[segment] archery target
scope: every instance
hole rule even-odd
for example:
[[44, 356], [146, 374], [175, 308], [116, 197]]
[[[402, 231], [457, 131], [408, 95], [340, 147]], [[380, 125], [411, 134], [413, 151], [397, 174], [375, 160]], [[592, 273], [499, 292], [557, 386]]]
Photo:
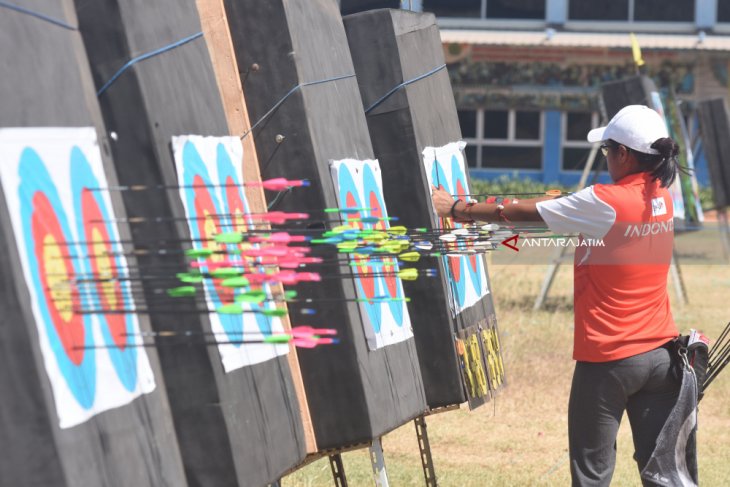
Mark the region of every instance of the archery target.
[[[443, 265], [447, 272], [450, 305], [453, 317], [472, 306], [489, 293], [483, 258], [480, 254], [466, 256], [442, 256]], [[429, 185], [438, 187], [465, 200], [470, 199], [464, 195], [470, 194], [463, 154], [465, 142], [459, 141], [440, 147], [426, 147], [423, 152], [423, 160]], [[432, 211], [438, 229], [455, 228], [462, 228], [463, 224], [455, 223], [449, 218], [440, 218]], [[460, 243], [460, 248], [464, 248], [466, 244]]]
[[[380, 258], [376, 261], [354, 255], [351, 259], [360, 265], [351, 268], [355, 276], [356, 297], [368, 300], [359, 303], [365, 334], [369, 348], [373, 350], [404, 341], [413, 336], [410, 318], [405, 301], [378, 301], [373, 298], [405, 298], [401, 279], [395, 274], [400, 271], [395, 258]], [[331, 162], [331, 174], [340, 208], [368, 208], [357, 213], [342, 213], [342, 218], [355, 219], [365, 217], [387, 218], [388, 214], [383, 196], [382, 181], [378, 160], [362, 160], [346, 159]], [[387, 220], [382, 220], [375, 223], [351, 222], [353, 228], [384, 230], [390, 227]]]
[[[108, 187], [94, 128], [15, 128], [0, 130], [0, 175], [34, 319], [45, 370], [48, 375], [61, 429], [81, 424], [98, 413], [127, 404], [140, 395], [154, 390], [155, 382], [146, 352], [135, 345], [141, 342], [138, 319], [132, 314], [113, 313], [114, 310], [135, 309], [128, 285], [112, 280], [100, 283], [96, 277], [127, 276], [128, 267], [120, 247], [114, 212], [108, 192], [92, 189]], [[90, 279], [84, 283], [74, 282], [79, 277]]]
[[[190, 135], [173, 137], [172, 144], [176, 170], [181, 187], [179, 193], [182, 200], [192, 239], [193, 249], [210, 248], [227, 252], [215, 254], [207, 259], [199, 259], [202, 272], [207, 270], [206, 265], [227, 260], [245, 273], [261, 272], [262, 268], [249, 258], [243, 256], [233, 259], [234, 253], [246, 250], [247, 244], [219, 244], [211, 239], [218, 233], [236, 231], [242, 232], [253, 226], [248, 204], [243, 187], [244, 180], [242, 171], [243, 149], [239, 137], [207, 137]], [[209, 313], [211, 329], [218, 343], [218, 348], [225, 371], [230, 372], [242, 367], [266, 361], [286, 353], [290, 350], [288, 344], [236, 343], [227, 343], [245, 340], [258, 341], [273, 332], [285, 332], [280, 319], [267, 317], [254, 312], [265, 307], [271, 309], [277, 307], [271, 302], [261, 304], [241, 303], [246, 312], [240, 315]], [[206, 279], [204, 284], [206, 304], [212, 310], [235, 301], [236, 296], [255, 287], [229, 288], [222, 287], [220, 279]], [[269, 294], [269, 286], [263, 286], [264, 290]]]

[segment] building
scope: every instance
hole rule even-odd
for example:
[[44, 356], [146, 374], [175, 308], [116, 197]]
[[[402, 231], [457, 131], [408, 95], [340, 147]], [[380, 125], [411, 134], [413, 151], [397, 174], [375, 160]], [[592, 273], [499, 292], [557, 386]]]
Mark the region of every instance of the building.
[[[343, 14], [373, 8], [400, 7], [435, 13], [441, 29], [445, 55], [453, 87], [472, 176], [483, 178], [517, 174], [547, 182], [576, 183], [588, 158], [590, 146], [585, 140], [586, 131], [602, 122], [598, 93], [600, 83], [636, 74], [630, 33], [635, 33], [645, 62], [642, 72], [651, 76], [661, 89], [674, 91], [689, 113], [694, 100], [728, 95], [728, 64], [730, 60], [730, 0], [614, 0], [603, 2], [592, 0], [400, 0], [341, 0]], [[701, 184], [708, 183], [702, 155], [696, 154], [697, 173]]]

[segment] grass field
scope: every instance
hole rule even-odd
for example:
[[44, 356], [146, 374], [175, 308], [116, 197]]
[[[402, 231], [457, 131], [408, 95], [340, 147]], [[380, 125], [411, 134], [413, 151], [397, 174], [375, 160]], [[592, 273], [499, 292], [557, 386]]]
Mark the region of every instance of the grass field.
[[[561, 486], [570, 484], [567, 448], [567, 402], [572, 372], [572, 269], [566, 265], [559, 273], [544, 311], [532, 312], [532, 304], [539, 290], [547, 266], [492, 265], [490, 272], [502, 341], [508, 385], [497, 399], [472, 412], [464, 408], [428, 417], [427, 422], [439, 485], [459, 487], [550, 485]], [[709, 486], [730, 485], [730, 370], [714, 382], [700, 406], [698, 441], [701, 485]], [[709, 266], [687, 265], [682, 270], [691, 303], [683, 307], [673, 306], [674, 317], [682, 331], [698, 327], [713, 339], [730, 319], [730, 266]], [[393, 487], [424, 485], [414, 427], [411, 422], [385, 436], [383, 442], [388, 477]], [[613, 486], [641, 486], [633, 458], [633, 449], [628, 421], [624, 416], [618, 440], [618, 457]], [[333, 485], [329, 465], [323, 458], [283, 479], [282, 485], [288, 487]], [[367, 449], [343, 454], [349, 485], [354, 487], [374, 485]]]

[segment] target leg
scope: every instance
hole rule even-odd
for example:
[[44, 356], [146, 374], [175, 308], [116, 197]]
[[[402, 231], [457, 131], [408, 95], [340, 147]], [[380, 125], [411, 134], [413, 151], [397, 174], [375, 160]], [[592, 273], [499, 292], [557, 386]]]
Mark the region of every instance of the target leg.
[[347, 487], [347, 481], [345, 473], [344, 467], [340, 453], [328, 456], [329, 460], [334, 482], [335, 487]]
[[424, 475], [426, 487], [437, 487], [437, 482], [434, 464], [427, 431], [426, 421], [424, 416], [419, 416], [414, 421]]
[[385, 465], [382, 444], [380, 438], [377, 438], [373, 440], [369, 449], [375, 484], [376, 487], [388, 487], [389, 485]]

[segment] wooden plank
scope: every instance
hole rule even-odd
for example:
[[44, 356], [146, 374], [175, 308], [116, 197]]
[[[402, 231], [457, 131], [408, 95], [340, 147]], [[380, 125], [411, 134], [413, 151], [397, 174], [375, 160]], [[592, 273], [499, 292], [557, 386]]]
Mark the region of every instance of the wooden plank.
[[[226, 14], [222, 0], [196, 0], [204, 34], [213, 66], [229, 129], [231, 135], [243, 136], [250, 129], [250, 123], [237, 62], [235, 56]], [[315, 453], [317, 449], [311, 417], [308, 406], [296, 349], [294, 345], [290, 343], [288, 361], [299, 404], [299, 410], [305, 437], [307, 453]], [[243, 172], [245, 181], [261, 181], [261, 176], [254, 141], [252, 135], [242, 138], [243, 150]], [[245, 187], [245, 191], [251, 212], [255, 213], [264, 212], [267, 208], [264, 193], [262, 187]], [[283, 325], [287, 330], [291, 330], [291, 323], [288, 316], [282, 318]], [[274, 291], [283, 292], [280, 285]]]

